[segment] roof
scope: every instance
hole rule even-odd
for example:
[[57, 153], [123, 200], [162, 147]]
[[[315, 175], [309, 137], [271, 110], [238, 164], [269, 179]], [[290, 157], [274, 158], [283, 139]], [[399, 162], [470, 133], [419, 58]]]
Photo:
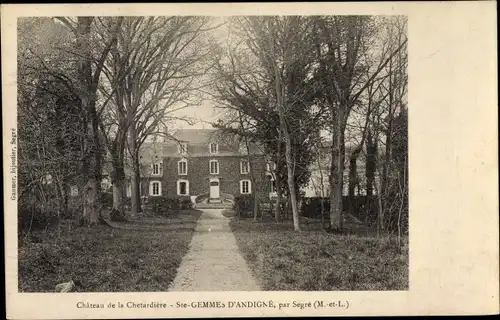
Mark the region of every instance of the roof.
[[[210, 143], [215, 143], [219, 144], [218, 156], [228, 156], [241, 155], [240, 151], [241, 147], [241, 137], [238, 136], [232, 133], [217, 129], [180, 129], [172, 134], [172, 138], [164, 142], [163, 149], [163, 156], [171, 156], [177, 153], [177, 145], [179, 142], [188, 144], [187, 153], [191, 156], [214, 156], [209, 151], [208, 147]], [[262, 152], [255, 143], [250, 143], [250, 149], [252, 154], [261, 154]]]
[[216, 129], [181, 129], [176, 131], [172, 136], [179, 141], [183, 142], [187, 142], [193, 144], [202, 144], [207, 143], [212, 140], [215, 140], [217, 135], [216, 134], [218, 130]]

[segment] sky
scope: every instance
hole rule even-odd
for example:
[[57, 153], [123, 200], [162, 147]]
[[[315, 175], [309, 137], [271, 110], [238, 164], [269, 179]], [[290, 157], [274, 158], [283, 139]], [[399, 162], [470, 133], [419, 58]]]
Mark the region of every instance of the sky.
[[177, 128], [190, 129], [207, 129], [212, 128], [210, 122], [213, 122], [220, 118], [220, 110], [217, 109], [211, 101], [205, 100], [202, 104], [194, 106], [190, 106], [176, 112], [175, 111], [175, 116], [188, 118], [194, 120], [194, 125], [190, 125], [184, 121], [176, 120], [173, 125]]
[[[180, 117], [185, 117], [194, 120], [195, 124], [190, 125], [184, 121], [177, 120], [173, 125], [175, 128], [198, 129], [208, 129], [212, 128], [211, 123], [221, 118], [222, 110], [216, 107], [213, 101], [206, 99], [200, 105], [190, 106], [176, 112], [175, 111], [175, 116]], [[228, 30], [226, 25], [223, 25], [227, 19], [223, 17], [213, 17], [209, 23], [209, 26], [212, 27], [219, 26], [219, 27], [209, 32], [210, 36], [213, 36], [213, 39], [221, 43], [225, 42], [228, 35]]]

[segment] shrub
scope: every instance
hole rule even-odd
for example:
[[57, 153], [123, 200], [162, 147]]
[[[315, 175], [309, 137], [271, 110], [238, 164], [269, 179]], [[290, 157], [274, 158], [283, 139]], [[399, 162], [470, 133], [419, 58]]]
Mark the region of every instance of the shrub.
[[110, 192], [102, 192], [101, 195], [101, 204], [104, 208], [111, 209], [113, 205], [113, 194]]
[[330, 202], [328, 198], [313, 197], [311, 198], [304, 198], [301, 205], [300, 212], [301, 216], [312, 218], [322, 217], [321, 216], [322, 200], [323, 202], [323, 214], [327, 214], [330, 209]]
[[118, 211], [120, 210], [112, 209], [111, 214], [110, 212], [110, 217], [112, 221], [123, 222], [127, 221], [123, 212]]
[[148, 199], [148, 202], [151, 206], [154, 213], [165, 214], [170, 210], [186, 210], [192, 208], [192, 204], [191, 200], [189, 196], [174, 196], [172, 197], [152, 197]]
[[59, 217], [57, 209], [43, 209], [38, 206], [30, 205], [32, 206], [26, 206], [20, 205], [18, 209], [18, 226], [19, 230], [23, 231], [27, 231], [47, 228], [52, 225], [56, 225], [59, 221]]
[[150, 205], [153, 212], [154, 213], [160, 214], [164, 214], [166, 213], [168, 208], [166, 203], [166, 199], [163, 197], [150, 197], [147, 202]]
[[[352, 203], [349, 203], [349, 196], [343, 196], [343, 210], [350, 213], [358, 218], [364, 220], [369, 211], [371, 212], [370, 216], [376, 217], [376, 212], [377, 206], [375, 197], [370, 198], [366, 196], [356, 196], [352, 199]], [[330, 198], [312, 197], [308, 198], [303, 198], [300, 210], [301, 215], [305, 217], [316, 218], [321, 217], [321, 201], [323, 200], [324, 215], [330, 211]]]
[[234, 201], [233, 208], [237, 216], [242, 217], [248, 217], [252, 216], [253, 212], [254, 204], [254, 199], [252, 195], [238, 195], [240, 196], [236, 196]]
[[131, 197], [126, 197], [124, 200], [125, 207], [126, 206], [131, 207]]

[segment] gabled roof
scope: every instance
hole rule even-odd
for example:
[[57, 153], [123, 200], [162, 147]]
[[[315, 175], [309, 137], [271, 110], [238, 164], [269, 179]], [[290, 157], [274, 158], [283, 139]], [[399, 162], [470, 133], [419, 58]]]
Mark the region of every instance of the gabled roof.
[[186, 142], [192, 144], [204, 144], [217, 139], [217, 135], [216, 134], [218, 130], [216, 129], [181, 129], [176, 131], [173, 135], [174, 139], [175, 139], [181, 142]]
[[[242, 141], [240, 137], [232, 133], [217, 129], [179, 129], [171, 136], [174, 137], [164, 142], [163, 154], [166, 156], [171, 156], [173, 151], [177, 154], [177, 149], [176, 145], [179, 143], [188, 143], [188, 155], [193, 156], [208, 156], [210, 155], [208, 147], [210, 143], [219, 143], [219, 150], [217, 155], [222, 156], [241, 155], [240, 150]], [[250, 154], [261, 154], [262, 152], [258, 146], [254, 143], [250, 143]]]

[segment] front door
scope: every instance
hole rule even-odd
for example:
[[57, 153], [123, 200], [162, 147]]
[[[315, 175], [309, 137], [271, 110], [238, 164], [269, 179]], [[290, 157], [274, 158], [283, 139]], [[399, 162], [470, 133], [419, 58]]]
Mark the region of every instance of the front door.
[[218, 199], [219, 197], [219, 181], [211, 181], [210, 184], [210, 198], [213, 199]]

